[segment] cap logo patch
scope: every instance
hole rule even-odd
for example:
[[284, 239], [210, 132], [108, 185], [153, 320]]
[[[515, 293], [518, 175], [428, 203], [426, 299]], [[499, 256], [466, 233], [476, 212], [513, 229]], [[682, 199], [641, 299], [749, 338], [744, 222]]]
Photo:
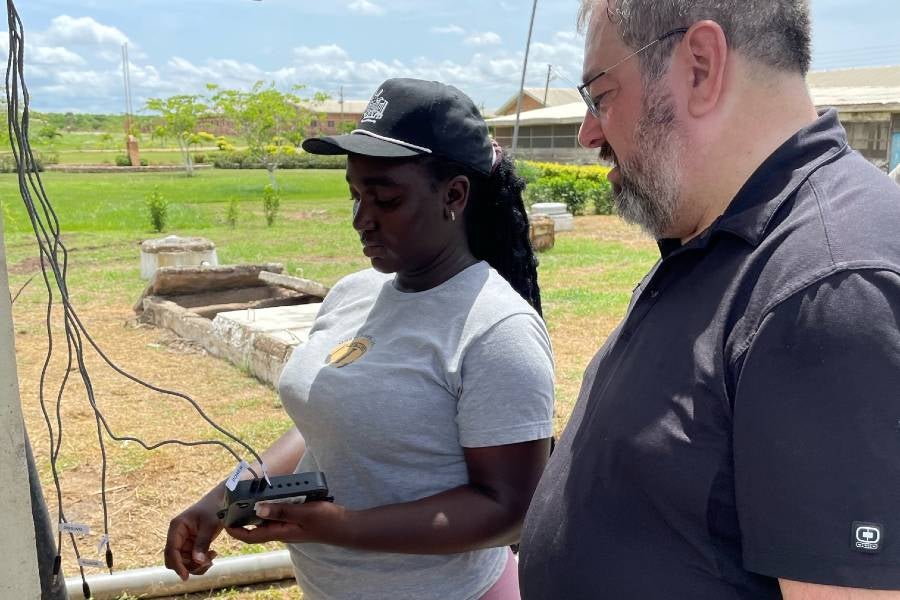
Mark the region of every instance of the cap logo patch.
[[389, 101], [382, 96], [384, 90], [382, 88], [371, 99], [366, 109], [360, 122], [363, 123], [375, 123], [384, 116], [385, 110], [389, 103]]

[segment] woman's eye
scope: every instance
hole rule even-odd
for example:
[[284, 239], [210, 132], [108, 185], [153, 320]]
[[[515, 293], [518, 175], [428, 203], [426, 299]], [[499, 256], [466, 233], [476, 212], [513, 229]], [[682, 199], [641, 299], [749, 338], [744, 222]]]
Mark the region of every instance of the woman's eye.
[[384, 207], [388, 207], [397, 204], [401, 197], [397, 196], [398, 197], [384, 198], [377, 198], [374, 202], [379, 206]]

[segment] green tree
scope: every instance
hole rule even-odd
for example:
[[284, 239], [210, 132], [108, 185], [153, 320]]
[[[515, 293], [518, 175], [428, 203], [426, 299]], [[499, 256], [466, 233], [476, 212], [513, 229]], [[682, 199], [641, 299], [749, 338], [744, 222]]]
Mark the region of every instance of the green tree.
[[[305, 136], [307, 128], [315, 115], [309, 107], [309, 100], [302, 98], [297, 94], [304, 86], [295, 86], [288, 92], [279, 91], [274, 85], [259, 81], [248, 91], [220, 88], [212, 83], [207, 86], [212, 94], [211, 102], [215, 110], [233, 122], [239, 136], [246, 141], [251, 159], [262, 164], [267, 171], [272, 187], [277, 188], [274, 172], [284, 162], [292, 156]], [[316, 94], [313, 101], [321, 101], [328, 99], [325, 94]]]
[[202, 98], [197, 95], [177, 95], [165, 99], [155, 98], [148, 99], [146, 103], [146, 109], [158, 113], [163, 119], [162, 128], [168, 136], [176, 140], [181, 153], [187, 176], [193, 176], [193, 161], [189, 147], [198, 141], [198, 120], [207, 112], [207, 106], [201, 102]]

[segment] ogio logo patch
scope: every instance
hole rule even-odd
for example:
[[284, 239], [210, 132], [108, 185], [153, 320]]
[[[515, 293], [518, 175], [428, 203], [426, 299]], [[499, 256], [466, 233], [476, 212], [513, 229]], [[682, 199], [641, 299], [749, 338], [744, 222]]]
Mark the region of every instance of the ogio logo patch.
[[853, 522], [851, 530], [851, 544], [854, 549], [860, 552], [867, 553], [879, 553], [883, 545], [884, 531], [883, 525], [875, 523], [863, 522]]
[[326, 358], [326, 364], [337, 368], [341, 368], [356, 362], [368, 352], [374, 344], [373, 339], [366, 337], [358, 337], [358, 338], [342, 343], [332, 349]]

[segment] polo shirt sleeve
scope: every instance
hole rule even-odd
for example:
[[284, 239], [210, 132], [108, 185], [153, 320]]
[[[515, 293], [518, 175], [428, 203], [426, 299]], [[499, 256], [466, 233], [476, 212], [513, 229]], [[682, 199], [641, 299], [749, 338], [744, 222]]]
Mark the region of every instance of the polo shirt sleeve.
[[766, 313], [744, 356], [734, 397], [734, 464], [736, 501], [743, 542], [744, 565], [747, 570], [772, 577], [836, 586], [900, 590], [900, 327], [900, 277], [894, 272], [873, 269], [833, 273], [793, 294]]
[[543, 324], [535, 314], [520, 313], [510, 316], [497, 323], [471, 343], [463, 356], [460, 373], [461, 388], [457, 405], [457, 416], [460, 444], [469, 448], [497, 446], [548, 438], [552, 436], [554, 388], [553, 360], [549, 337]]

